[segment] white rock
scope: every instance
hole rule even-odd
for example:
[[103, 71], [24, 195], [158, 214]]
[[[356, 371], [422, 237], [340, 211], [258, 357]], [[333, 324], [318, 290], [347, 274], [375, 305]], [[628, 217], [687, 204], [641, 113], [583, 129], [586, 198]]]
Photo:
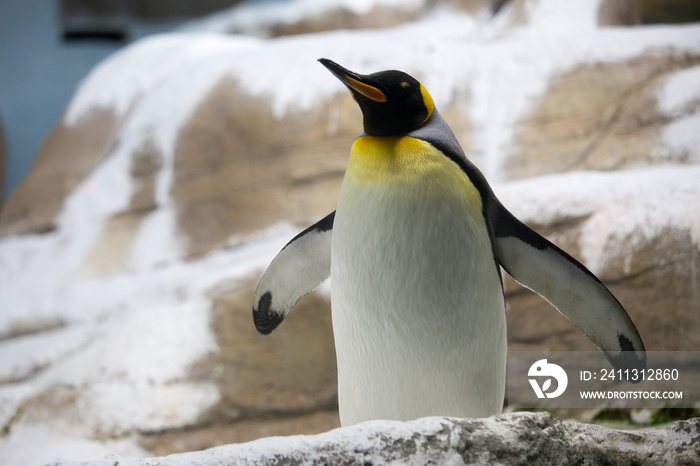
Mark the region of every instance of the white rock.
[[700, 456], [700, 418], [677, 422], [667, 427], [644, 431], [624, 431], [560, 420], [548, 413], [516, 413], [481, 419], [427, 418], [405, 423], [392, 421], [372, 421], [314, 436], [272, 437], [244, 444], [222, 446], [203, 451], [153, 458], [124, 458], [111, 455], [101, 461], [79, 462], [55, 461], [52, 466], [152, 466], [183, 466], [188, 465], [215, 466], [236, 464], [257, 465], [287, 464], [292, 465], [350, 464], [423, 465], [427, 464], [456, 465], [471, 464], [532, 465], [609, 464], [647, 464], [662, 465], [695, 464]]

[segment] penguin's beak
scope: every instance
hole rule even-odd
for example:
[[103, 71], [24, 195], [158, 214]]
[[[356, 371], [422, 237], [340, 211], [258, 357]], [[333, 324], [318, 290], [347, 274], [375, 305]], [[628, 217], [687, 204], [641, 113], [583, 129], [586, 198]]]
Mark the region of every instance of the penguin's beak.
[[367, 83], [368, 80], [366, 76], [360, 75], [349, 70], [328, 59], [322, 58], [317, 60], [323, 65], [335, 76], [352, 91], [356, 92], [365, 97], [376, 102], [386, 102], [388, 97], [378, 88]]

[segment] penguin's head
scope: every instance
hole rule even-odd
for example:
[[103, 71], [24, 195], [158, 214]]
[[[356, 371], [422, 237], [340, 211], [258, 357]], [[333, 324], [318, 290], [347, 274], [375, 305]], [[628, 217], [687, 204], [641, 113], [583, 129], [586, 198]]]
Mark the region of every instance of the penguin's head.
[[406, 73], [394, 70], [384, 71], [363, 75], [350, 71], [330, 60], [322, 58], [318, 60], [344, 84], [348, 87], [363, 113], [363, 122], [365, 134], [372, 136], [391, 136], [405, 134], [426, 122], [434, 112], [434, 104], [432, 98], [422, 84]]

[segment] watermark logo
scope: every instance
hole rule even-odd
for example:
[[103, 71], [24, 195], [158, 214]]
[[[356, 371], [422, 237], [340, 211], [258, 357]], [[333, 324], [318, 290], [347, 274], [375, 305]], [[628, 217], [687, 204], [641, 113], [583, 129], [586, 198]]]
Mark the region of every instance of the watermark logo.
[[584, 408], [615, 408], [628, 409], [651, 408], [690, 408], [700, 406], [700, 351], [683, 352], [677, 351], [646, 351], [647, 367], [613, 367], [602, 351], [514, 351], [510, 350], [507, 359], [507, 402], [512, 409], [537, 408], [553, 409]]
[[[546, 359], [541, 359], [532, 364], [528, 372], [528, 377], [537, 377], [528, 379], [538, 398], [555, 398], [561, 395], [566, 389], [568, 382], [568, 378], [566, 372], [558, 365], [552, 363], [548, 363]], [[556, 389], [550, 392], [553, 378], [557, 383]], [[543, 379], [542, 385], [539, 384], [538, 379]]]

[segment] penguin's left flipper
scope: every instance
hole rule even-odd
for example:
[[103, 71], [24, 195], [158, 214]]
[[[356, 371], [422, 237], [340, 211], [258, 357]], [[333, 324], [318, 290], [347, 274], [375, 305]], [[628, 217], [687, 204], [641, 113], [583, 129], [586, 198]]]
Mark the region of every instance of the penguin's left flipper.
[[578, 261], [515, 218], [505, 207], [497, 203], [491, 216], [495, 239], [495, 254], [502, 267], [518, 282], [543, 297], [576, 326], [602, 351], [615, 368], [643, 369], [646, 365], [646, 356], [642, 340], [634, 324], [623, 307], [597, 277]]
[[270, 334], [285, 318], [294, 304], [302, 297], [317, 287], [330, 275], [331, 239], [335, 211], [293, 238], [275, 257], [263, 275], [255, 291], [253, 307], [253, 318], [257, 330], [264, 335]]

